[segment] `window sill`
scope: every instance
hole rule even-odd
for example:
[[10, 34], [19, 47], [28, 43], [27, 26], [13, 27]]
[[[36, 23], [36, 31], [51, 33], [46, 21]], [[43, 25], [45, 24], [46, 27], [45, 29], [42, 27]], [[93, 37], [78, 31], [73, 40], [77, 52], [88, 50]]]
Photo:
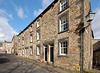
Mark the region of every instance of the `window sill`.
[[40, 26], [35, 28], [38, 29], [36, 30], [40, 29]]
[[56, 57], [68, 57], [68, 55], [59, 55]]
[[41, 55], [36, 55], [39, 56]]
[[57, 33], [60, 34], [68, 31], [70, 29], [67, 29], [67, 30], [59, 32]]
[[58, 14], [62, 13], [64, 11], [70, 7], [68, 5], [64, 10], [60, 11], [59, 12]]
[[37, 40], [37, 41], [41, 41], [39, 40], [41, 39]]

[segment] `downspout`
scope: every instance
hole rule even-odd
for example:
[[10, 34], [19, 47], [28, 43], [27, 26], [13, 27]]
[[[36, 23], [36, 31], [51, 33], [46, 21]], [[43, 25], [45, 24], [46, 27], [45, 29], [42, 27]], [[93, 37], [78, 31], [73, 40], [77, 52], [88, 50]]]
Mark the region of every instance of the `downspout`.
[[[81, 41], [80, 39], [81, 43], [80, 56], [80, 73], [83, 73], [83, 69], [84, 57], [84, 32], [85, 28], [82, 28], [80, 31], [80, 35]], [[83, 22], [83, 27], [84, 25], [84, 0], [83, 1], [83, 8], [82, 13], [82, 17], [81, 21]]]

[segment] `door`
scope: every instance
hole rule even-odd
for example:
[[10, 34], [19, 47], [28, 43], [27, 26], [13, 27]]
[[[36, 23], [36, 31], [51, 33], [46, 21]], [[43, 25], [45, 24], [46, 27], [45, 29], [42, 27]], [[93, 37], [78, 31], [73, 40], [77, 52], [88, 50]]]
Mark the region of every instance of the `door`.
[[54, 46], [50, 46], [50, 61], [53, 62], [54, 62]]
[[47, 46], [45, 46], [44, 49], [44, 60], [47, 61]]

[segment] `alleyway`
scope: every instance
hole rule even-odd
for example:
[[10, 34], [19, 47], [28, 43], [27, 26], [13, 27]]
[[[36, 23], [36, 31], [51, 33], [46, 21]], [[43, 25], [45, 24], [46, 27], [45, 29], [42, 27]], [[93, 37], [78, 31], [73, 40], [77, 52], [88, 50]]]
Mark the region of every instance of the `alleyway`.
[[3, 54], [0, 53], [0, 73], [70, 73], [68, 72], [67, 72], [61, 69], [59, 69], [55, 67], [55, 68], [51, 66], [45, 65], [47, 64], [40, 64], [37, 62], [30, 60], [22, 58], [12, 55], [5, 54], [1, 53]]

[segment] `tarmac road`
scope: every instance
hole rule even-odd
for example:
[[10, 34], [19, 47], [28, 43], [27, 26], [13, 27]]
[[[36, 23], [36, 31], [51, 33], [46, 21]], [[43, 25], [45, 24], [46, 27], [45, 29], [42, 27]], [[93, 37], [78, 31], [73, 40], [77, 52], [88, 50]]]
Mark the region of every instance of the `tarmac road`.
[[49, 65], [39, 62], [28, 59], [21, 57], [13, 55], [2, 53], [0, 53], [0, 73], [73, 73], [71, 72], [67, 72], [59, 68], [51, 66], [52, 65]]
[[24, 60], [17, 57], [13, 55], [8, 54], [0, 53], [0, 73], [53, 73], [41, 67], [34, 65], [34, 63], [26, 61], [24, 61]]

